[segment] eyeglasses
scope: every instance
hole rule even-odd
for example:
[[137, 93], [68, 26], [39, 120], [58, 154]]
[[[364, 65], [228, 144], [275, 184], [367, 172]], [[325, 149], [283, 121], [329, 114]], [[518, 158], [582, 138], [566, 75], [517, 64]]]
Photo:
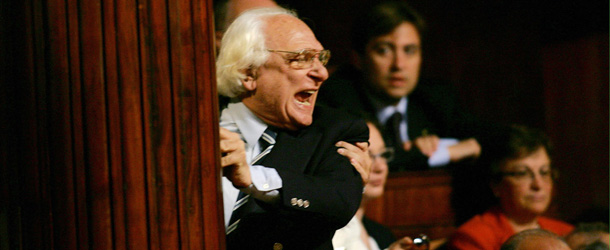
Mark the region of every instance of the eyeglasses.
[[387, 147], [389, 148], [385, 148], [383, 152], [375, 154], [373, 154], [369, 153], [370, 156], [372, 161], [374, 161], [379, 158], [384, 160], [387, 162], [389, 162], [393, 160], [394, 154], [394, 148]]
[[[529, 168], [524, 170], [518, 171], [513, 171], [499, 172], [502, 177], [506, 176], [512, 178], [517, 181], [522, 182], [530, 181], [535, 179], [535, 173], [531, 170]], [[543, 169], [538, 172], [538, 173], [544, 181], [550, 181], [557, 178], [558, 177], [558, 173], [556, 170], [552, 169]]]
[[269, 49], [266, 51], [273, 52], [277, 52], [293, 54], [294, 56], [287, 58], [289, 65], [294, 69], [307, 69], [313, 67], [314, 59], [317, 57], [320, 62], [325, 66], [328, 62], [331, 55], [330, 50], [321, 50], [321, 51], [310, 49], [305, 49], [298, 51], [291, 51], [275, 50]]

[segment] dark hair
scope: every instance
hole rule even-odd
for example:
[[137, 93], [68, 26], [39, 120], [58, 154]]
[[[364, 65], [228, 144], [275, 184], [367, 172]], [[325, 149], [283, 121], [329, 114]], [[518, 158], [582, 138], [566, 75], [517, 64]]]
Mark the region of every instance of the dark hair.
[[386, 1], [369, 8], [355, 20], [352, 29], [352, 46], [355, 51], [361, 54], [364, 54], [365, 48], [369, 41], [379, 36], [384, 35], [389, 33], [402, 23], [407, 22], [413, 24], [416, 28], [421, 38], [425, 29], [425, 24], [421, 16], [404, 1]]
[[552, 154], [552, 146], [550, 141], [546, 134], [541, 130], [520, 125], [512, 125], [508, 130], [507, 135], [504, 141], [502, 141], [493, 154], [488, 155], [491, 159], [488, 161], [490, 165], [488, 171], [488, 176], [493, 181], [498, 181], [500, 177], [501, 166], [508, 161], [525, 157], [539, 150], [541, 147], [545, 149], [550, 158]]

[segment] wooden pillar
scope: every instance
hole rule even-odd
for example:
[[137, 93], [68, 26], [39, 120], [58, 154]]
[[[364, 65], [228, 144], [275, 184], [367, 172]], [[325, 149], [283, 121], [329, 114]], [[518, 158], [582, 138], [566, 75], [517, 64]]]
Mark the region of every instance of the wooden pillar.
[[1, 184], [0, 225], [0, 249], [17, 249], [219, 249], [224, 247], [224, 229], [220, 196], [220, 176], [218, 165], [218, 114], [214, 66], [212, 0], [155, 1], [151, 0], [116, 0], [88, 1], [66, 0], [29, 1], [8, 0], [0, 3], [0, 62], [3, 86], [0, 92], [0, 108], [3, 138], [0, 143]]

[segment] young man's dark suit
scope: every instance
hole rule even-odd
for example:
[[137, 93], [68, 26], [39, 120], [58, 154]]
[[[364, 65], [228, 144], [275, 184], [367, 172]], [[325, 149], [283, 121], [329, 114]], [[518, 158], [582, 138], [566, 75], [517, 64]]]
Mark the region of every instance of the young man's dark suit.
[[281, 205], [274, 207], [259, 202], [255, 212], [249, 214], [242, 218], [237, 229], [228, 236], [228, 249], [273, 249], [277, 242], [285, 249], [332, 249], [331, 239], [335, 231], [348, 223], [360, 205], [363, 187], [360, 175], [345, 157], [337, 153], [336, 141], [345, 141], [354, 143], [368, 141], [369, 133], [365, 121], [345, 112], [316, 105], [313, 116], [313, 123], [308, 127], [295, 131], [278, 131], [274, 148], [262, 161], [260, 165], [275, 168], [281, 177], [283, 185], [281, 189]]
[[[455, 97], [449, 86], [437, 84], [420, 80], [414, 90], [408, 96], [407, 120], [408, 134], [411, 141], [425, 133], [436, 135], [441, 138], [455, 138], [460, 140], [475, 137], [483, 149], [493, 144], [494, 134], [497, 130], [494, 125], [484, 122], [461, 110]], [[318, 102], [333, 107], [345, 109], [352, 113], [364, 115], [380, 123], [377, 119], [376, 108], [371, 100], [371, 91], [364, 86], [364, 78], [361, 72], [353, 66], [345, 65], [337, 70], [322, 86], [318, 98]], [[389, 163], [390, 171], [429, 169], [428, 158], [419, 151], [414, 145], [410, 151], [404, 151], [401, 146], [395, 147], [396, 154], [394, 160]], [[389, 136], [382, 125], [381, 131], [385, 138]], [[387, 139], [385, 144], [391, 144]]]

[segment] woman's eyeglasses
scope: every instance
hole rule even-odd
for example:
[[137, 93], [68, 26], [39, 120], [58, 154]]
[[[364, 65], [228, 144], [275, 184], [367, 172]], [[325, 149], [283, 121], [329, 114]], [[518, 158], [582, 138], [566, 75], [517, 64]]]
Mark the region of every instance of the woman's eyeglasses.
[[384, 160], [387, 162], [389, 162], [393, 160], [394, 154], [394, 148], [388, 147], [389, 148], [385, 148], [384, 151], [376, 154], [369, 153], [370, 156], [372, 161], [374, 161], [379, 158]]
[[[535, 172], [534, 172], [528, 168], [527, 168], [523, 170], [513, 171], [508, 171], [500, 172], [499, 174], [504, 177], [509, 177], [514, 179], [517, 181], [524, 182], [529, 181], [535, 179]], [[538, 173], [542, 180], [546, 181], [550, 181], [557, 178], [558, 176], [558, 172], [554, 169], [541, 169]]]

